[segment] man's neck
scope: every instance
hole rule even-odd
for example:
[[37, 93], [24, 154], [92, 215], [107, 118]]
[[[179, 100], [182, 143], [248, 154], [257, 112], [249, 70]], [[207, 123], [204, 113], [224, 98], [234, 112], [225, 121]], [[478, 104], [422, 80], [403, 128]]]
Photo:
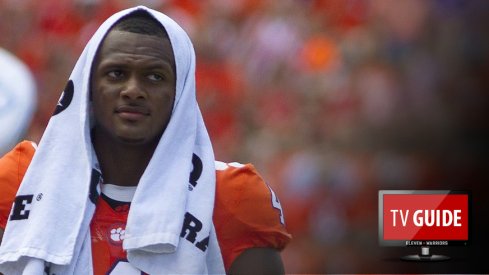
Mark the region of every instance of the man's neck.
[[105, 182], [122, 186], [132, 186], [137, 185], [149, 162], [157, 145], [157, 141], [152, 144], [137, 145], [129, 144], [115, 140], [95, 131], [92, 136], [92, 140], [99, 163], [103, 177]]

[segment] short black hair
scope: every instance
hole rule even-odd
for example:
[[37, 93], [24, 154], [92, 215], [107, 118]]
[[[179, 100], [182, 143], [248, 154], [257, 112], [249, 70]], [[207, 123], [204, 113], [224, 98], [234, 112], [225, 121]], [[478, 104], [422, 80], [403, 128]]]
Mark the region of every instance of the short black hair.
[[135, 33], [156, 36], [162, 38], [169, 38], [167, 33], [164, 27], [154, 18], [147, 12], [143, 10], [137, 10], [123, 17], [113, 25], [112, 30], [122, 31]]

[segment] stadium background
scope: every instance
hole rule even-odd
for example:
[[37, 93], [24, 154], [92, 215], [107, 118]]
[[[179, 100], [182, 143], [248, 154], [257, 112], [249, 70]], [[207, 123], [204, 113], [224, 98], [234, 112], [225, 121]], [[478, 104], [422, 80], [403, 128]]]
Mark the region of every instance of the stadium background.
[[[487, 267], [475, 260], [487, 242], [488, 198], [488, 126], [489, 40], [488, 29], [489, 1], [436, 1], [412, 0], [408, 1], [234, 0], [154, 0], [150, 1], [94, 0], [59, 1], [55, 0], [0, 0], [0, 45], [20, 57], [32, 69], [38, 84], [39, 105], [26, 138], [38, 142], [76, 60], [88, 39], [102, 21], [115, 11], [138, 4], [143, 4], [167, 13], [185, 28], [193, 40], [197, 54], [197, 74], [198, 98], [219, 160], [254, 163], [279, 196], [285, 211], [287, 225], [295, 239], [282, 254], [288, 273], [424, 272], [487, 272]], [[456, 260], [438, 266], [402, 264], [396, 258], [419, 250], [379, 248], [377, 244], [377, 193], [378, 189], [468, 189], [473, 191], [474, 241], [471, 247], [448, 250]]]

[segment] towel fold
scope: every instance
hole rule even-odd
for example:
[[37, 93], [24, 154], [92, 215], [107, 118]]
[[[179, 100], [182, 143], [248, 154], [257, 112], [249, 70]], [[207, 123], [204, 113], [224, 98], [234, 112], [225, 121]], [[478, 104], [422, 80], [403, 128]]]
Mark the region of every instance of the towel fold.
[[175, 56], [177, 75], [176, 94], [172, 116], [151, 160], [139, 182], [129, 211], [123, 248], [127, 250], [128, 260], [131, 265], [149, 274], [186, 273], [225, 273], [212, 219], [215, 191], [214, 157], [211, 143], [195, 98], [195, 56], [192, 44], [186, 33], [170, 18], [154, 10], [139, 6], [115, 14], [105, 21], [90, 40], [78, 61], [42, 138], [37, 151], [19, 189], [0, 249], [0, 270], [8, 274], [21, 274], [25, 271], [43, 267], [36, 259], [49, 263], [51, 274], [92, 274], [90, 222], [94, 213], [102, 179], [90, 138], [89, 93], [90, 70], [98, 47], [108, 31], [120, 18], [137, 10], [144, 10], [160, 22], [168, 33]]

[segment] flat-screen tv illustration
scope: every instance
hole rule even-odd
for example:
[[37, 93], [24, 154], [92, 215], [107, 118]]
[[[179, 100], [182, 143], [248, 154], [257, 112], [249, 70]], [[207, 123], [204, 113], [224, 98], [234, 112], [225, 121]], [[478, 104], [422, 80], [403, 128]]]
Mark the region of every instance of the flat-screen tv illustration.
[[445, 255], [435, 255], [430, 253], [430, 247], [443, 246], [468, 245], [470, 240], [470, 191], [440, 190], [379, 190], [378, 196], [379, 242], [380, 246], [421, 246], [420, 254], [402, 256], [401, 260], [416, 261], [439, 261], [451, 259]]

